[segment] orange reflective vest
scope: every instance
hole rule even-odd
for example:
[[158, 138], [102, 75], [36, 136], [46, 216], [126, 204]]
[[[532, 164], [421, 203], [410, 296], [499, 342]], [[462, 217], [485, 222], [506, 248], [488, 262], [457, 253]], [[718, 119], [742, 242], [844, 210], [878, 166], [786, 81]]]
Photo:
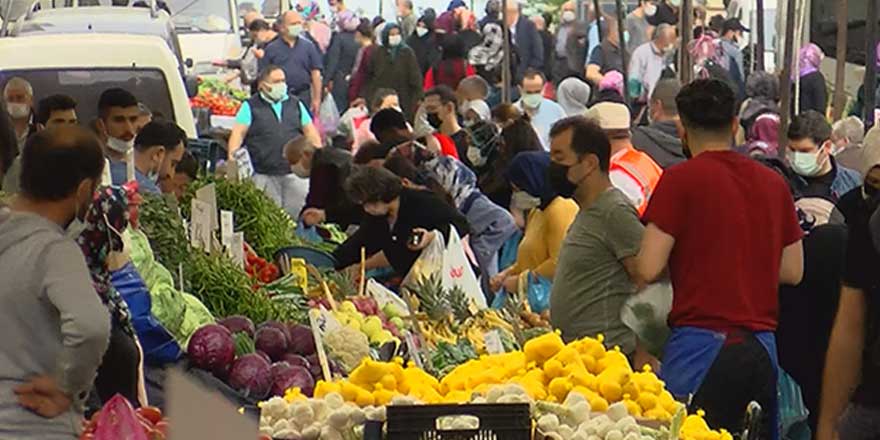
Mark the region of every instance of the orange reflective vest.
[[630, 198], [641, 217], [646, 209], [651, 196], [659, 181], [663, 171], [650, 156], [643, 152], [636, 150], [631, 146], [614, 154], [610, 159], [610, 166], [609, 173], [613, 184]]

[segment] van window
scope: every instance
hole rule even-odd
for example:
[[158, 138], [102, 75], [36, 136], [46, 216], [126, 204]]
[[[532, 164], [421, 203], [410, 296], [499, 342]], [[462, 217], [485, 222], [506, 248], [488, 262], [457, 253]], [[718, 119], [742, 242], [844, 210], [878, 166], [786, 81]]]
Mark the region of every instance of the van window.
[[219, 33], [232, 32], [232, 11], [229, 0], [168, 0], [168, 5], [171, 10], [173, 23], [179, 33], [194, 33], [198, 32]]
[[0, 70], [0, 90], [10, 78], [18, 76], [30, 82], [34, 91], [34, 103], [45, 97], [55, 94], [67, 94], [77, 101], [77, 114], [80, 121], [85, 125], [98, 116], [97, 106], [100, 95], [109, 88], [119, 87], [128, 90], [155, 114], [159, 114], [170, 120], [176, 120], [166, 79], [162, 71], [155, 69], [106, 69], [85, 68], [81, 69], [48, 69]]

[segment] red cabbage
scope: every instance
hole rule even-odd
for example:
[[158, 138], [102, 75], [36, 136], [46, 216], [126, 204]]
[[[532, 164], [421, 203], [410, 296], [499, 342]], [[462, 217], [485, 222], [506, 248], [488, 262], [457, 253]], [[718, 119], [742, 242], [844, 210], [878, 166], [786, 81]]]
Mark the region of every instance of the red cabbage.
[[293, 366], [288, 369], [283, 371], [278, 375], [273, 377], [272, 390], [272, 394], [278, 396], [283, 396], [286, 390], [292, 387], [299, 387], [302, 393], [310, 398], [313, 394], [315, 383], [314, 379], [307, 369], [300, 366]]
[[288, 353], [283, 356], [281, 360], [288, 363], [291, 366], [301, 366], [311, 371], [310, 368], [311, 363], [303, 356], [291, 353]]
[[245, 332], [249, 337], [253, 338], [255, 333], [255, 327], [253, 322], [247, 317], [240, 315], [235, 315], [219, 320], [217, 323], [225, 327], [232, 333]]
[[288, 351], [288, 342], [286, 334], [274, 327], [266, 326], [257, 330], [255, 338], [255, 347], [269, 356], [271, 360], [278, 361]]
[[256, 399], [265, 399], [272, 386], [272, 378], [269, 363], [257, 354], [248, 354], [237, 359], [233, 364], [230, 373], [228, 383], [231, 387], [239, 391], [246, 397]]
[[275, 328], [279, 330], [284, 334], [288, 341], [292, 340], [291, 339], [291, 335], [287, 326], [282, 323], [272, 320], [268, 320], [270, 321], [266, 321], [259, 325], [258, 330], [264, 328], [268, 327]]
[[190, 339], [187, 349], [187, 352], [191, 362], [198, 368], [220, 374], [225, 370], [234, 359], [235, 355], [235, 348], [233, 339], [229, 330], [220, 325], [214, 324], [209, 324], [195, 331]]
[[278, 376], [285, 371], [290, 369], [291, 365], [287, 362], [283, 361], [272, 363], [270, 369], [270, 374], [272, 375], [273, 379]]
[[268, 355], [264, 352], [260, 350], [256, 350], [255, 353], [261, 357], [266, 360], [267, 363], [271, 363], [272, 361]]
[[310, 327], [302, 325], [294, 324], [289, 327], [290, 338], [289, 351], [292, 353], [307, 356], [314, 354], [316, 350], [314, 338]]

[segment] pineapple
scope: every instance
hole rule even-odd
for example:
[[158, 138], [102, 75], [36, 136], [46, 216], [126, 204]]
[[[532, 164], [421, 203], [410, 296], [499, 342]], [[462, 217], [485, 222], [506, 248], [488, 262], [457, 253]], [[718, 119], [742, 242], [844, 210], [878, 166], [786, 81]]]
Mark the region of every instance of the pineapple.
[[447, 319], [452, 311], [445, 295], [446, 291], [442, 286], [441, 278], [437, 274], [433, 274], [426, 277], [421, 277], [409, 290], [415, 295], [419, 302], [419, 308], [433, 321], [438, 322]]
[[458, 286], [454, 286], [448, 293], [448, 301], [455, 319], [458, 323], [462, 323], [472, 315], [470, 309], [470, 302], [465, 291]]

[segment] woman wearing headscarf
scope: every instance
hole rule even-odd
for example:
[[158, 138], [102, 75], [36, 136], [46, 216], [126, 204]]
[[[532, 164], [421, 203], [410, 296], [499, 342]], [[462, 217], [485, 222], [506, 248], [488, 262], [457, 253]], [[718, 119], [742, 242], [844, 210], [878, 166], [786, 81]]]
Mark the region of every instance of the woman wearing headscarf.
[[778, 79], [775, 75], [762, 71], [755, 71], [749, 77], [746, 84], [746, 93], [747, 99], [744, 101], [739, 114], [740, 123], [746, 135], [751, 131], [751, 127], [758, 117], [766, 113], [779, 114], [779, 83]]
[[459, 82], [466, 77], [477, 74], [475, 69], [471, 66], [467, 62], [463, 48], [463, 42], [459, 35], [448, 35], [442, 38], [440, 45], [442, 50], [441, 59], [436, 62], [426, 73], [424, 83], [424, 89], [428, 90], [436, 86], [445, 85], [449, 87], [453, 90], [457, 89]]
[[415, 52], [418, 63], [420, 75], [425, 75], [430, 68], [440, 59], [441, 55], [437, 35], [435, 31], [435, 27], [436, 13], [431, 8], [425, 10], [422, 16], [417, 20], [415, 32], [406, 38], [406, 43]]
[[528, 271], [552, 281], [562, 242], [578, 211], [578, 205], [572, 200], [558, 196], [549, 184], [546, 175], [550, 162], [549, 154], [542, 150], [519, 153], [515, 156], [506, 170], [506, 176], [514, 190], [513, 201], [511, 207], [515, 217], [521, 213], [524, 220], [524, 235], [518, 249], [516, 262], [511, 266], [492, 278], [490, 285], [493, 291], [503, 287], [510, 292], [518, 292], [520, 273]]
[[400, 105], [406, 118], [411, 121], [422, 93], [422, 78], [414, 51], [403, 42], [400, 28], [397, 24], [388, 23], [383, 31], [382, 38], [383, 45], [375, 50], [370, 62], [367, 73], [367, 87], [363, 96], [370, 99], [379, 88], [389, 88], [397, 91]]
[[[865, 101], [864, 84], [864, 80], [862, 80], [858, 88], [856, 99], [850, 111], [849, 115], [861, 118], [863, 117]], [[880, 105], [880, 93], [880, 75], [877, 74], [875, 92], [875, 109]], [[876, 47], [876, 63], [877, 71], [880, 71], [880, 42]], [[865, 75], [867, 75], [866, 71]]]
[[778, 137], [780, 125], [780, 118], [777, 114], [768, 112], [758, 116], [752, 124], [746, 138], [746, 144], [739, 149], [741, 153], [751, 156], [756, 156], [777, 157], [778, 151]]
[[[502, 82], [502, 61], [504, 56], [503, 47], [504, 34], [500, 20], [493, 19], [485, 21], [481, 28], [482, 34], [482, 42], [470, 50], [468, 54], [468, 60], [470, 64], [476, 68], [478, 74], [488, 82], [491, 87], [496, 87]], [[514, 52], [510, 61], [511, 65], [510, 70], [512, 72], [516, 70], [517, 60]]]
[[799, 50], [799, 67], [797, 73], [793, 72], [793, 80], [799, 77], [799, 94], [798, 109], [800, 113], [810, 110], [814, 110], [823, 115], [826, 113], [827, 105], [827, 90], [824, 76], [819, 69], [821, 62], [824, 57], [822, 50], [816, 44], [810, 43]]
[[582, 115], [587, 109], [587, 105], [589, 101], [591, 92], [590, 86], [585, 82], [575, 77], [568, 77], [559, 84], [557, 92], [557, 101], [566, 113], [566, 116], [573, 116]]
[[[508, 166], [516, 155], [522, 152], [533, 151], [544, 151], [542, 144], [531, 124], [529, 117], [517, 112], [513, 118], [502, 122], [502, 129], [497, 144], [497, 156], [491, 156], [485, 163], [487, 167], [481, 171], [478, 167], [479, 187], [492, 201], [501, 206], [510, 206], [512, 194], [512, 189], [505, 173]], [[493, 115], [497, 121], [498, 116]], [[503, 107], [497, 110], [503, 111]]]
[[586, 62], [588, 45], [587, 30], [587, 24], [581, 21], [577, 21], [566, 27], [560, 27], [557, 38], [564, 38], [564, 41], [557, 41], [556, 45], [563, 47], [564, 58], [557, 55], [557, 63], [554, 67], [554, 77], [558, 83], [569, 77], [576, 77], [582, 80], [584, 79], [585, 71], [584, 66]]
[[360, 24], [360, 20], [350, 11], [346, 10], [339, 13], [336, 17], [338, 32], [333, 35], [325, 58], [325, 68], [324, 75], [326, 87], [329, 89], [340, 112], [348, 107], [348, 96], [349, 82], [360, 47], [355, 38], [355, 32]]
[[107, 308], [111, 318], [111, 331], [109, 344], [97, 373], [95, 381], [95, 391], [102, 404], [118, 393], [137, 406], [145, 394], [140, 382], [142, 357], [128, 307], [117, 290], [111, 284], [110, 254], [123, 251], [123, 239], [121, 233], [128, 225], [128, 205], [125, 190], [119, 187], [104, 187], [97, 191], [84, 220], [86, 228], [76, 240], [84, 255], [97, 294]]
[[589, 106], [591, 107], [596, 104], [602, 102], [613, 102], [628, 105], [623, 95], [624, 91], [623, 84], [623, 75], [617, 71], [610, 71], [604, 75], [598, 86], [598, 91]]

